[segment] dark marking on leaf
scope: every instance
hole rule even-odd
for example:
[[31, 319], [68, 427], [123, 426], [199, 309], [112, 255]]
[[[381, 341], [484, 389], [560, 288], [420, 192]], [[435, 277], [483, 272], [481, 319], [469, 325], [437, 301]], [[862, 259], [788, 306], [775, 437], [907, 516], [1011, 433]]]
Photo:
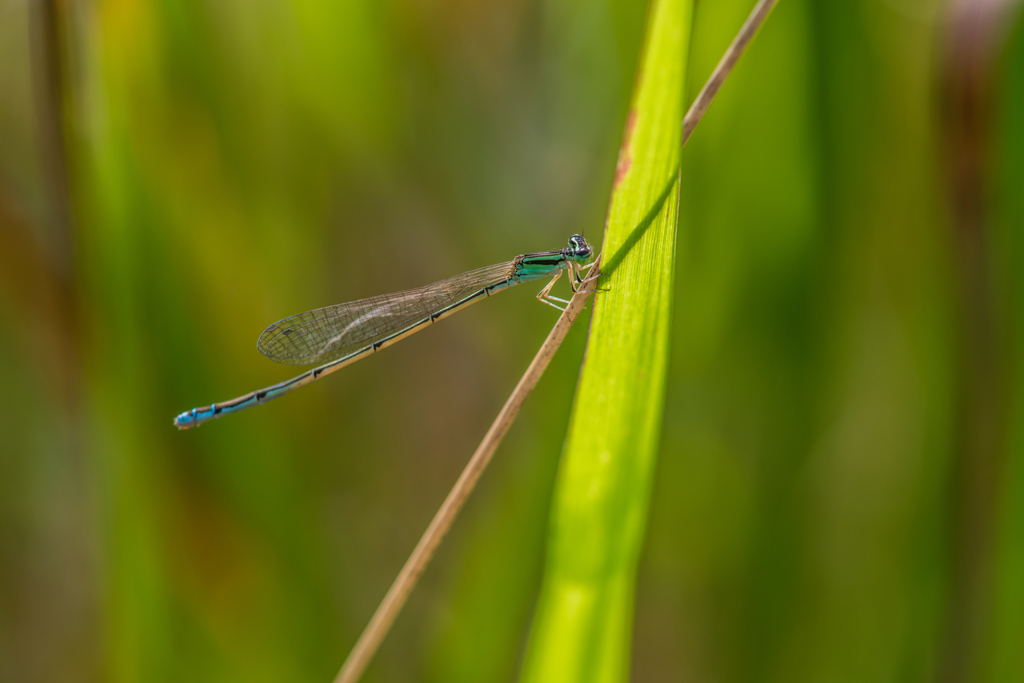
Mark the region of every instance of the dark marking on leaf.
[[632, 135], [635, 128], [637, 115], [635, 109], [631, 109], [628, 116], [625, 129], [623, 141], [621, 145], [617, 162], [614, 183], [615, 188], [624, 178], [631, 166], [632, 159], [631, 154], [631, 147]]

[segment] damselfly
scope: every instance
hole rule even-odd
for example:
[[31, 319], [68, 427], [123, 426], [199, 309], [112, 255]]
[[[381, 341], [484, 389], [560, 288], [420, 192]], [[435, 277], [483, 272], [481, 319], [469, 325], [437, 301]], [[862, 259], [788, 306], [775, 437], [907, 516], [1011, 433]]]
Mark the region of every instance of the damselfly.
[[580, 234], [570, 236], [568, 248], [521, 255], [509, 262], [478, 269], [419, 288], [313, 310], [286, 318], [268, 327], [257, 341], [257, 349], [272, 360], [287, 364], [318, 366], [294, 378], [234, 399], [183, 412], [173, 420], [179, 430], [195, 427], [209, 420], [270, 401], [382, 349], [475, 302], [520, 283], [551, 276], [551, 280], [537, 295], [538, 299], [561, 310], [566, 301], [551, 295], [551, 288], [565, 270], [571, 271], [573, 292], [583, 280], [582, 274], [591, 267], [592, 248]]

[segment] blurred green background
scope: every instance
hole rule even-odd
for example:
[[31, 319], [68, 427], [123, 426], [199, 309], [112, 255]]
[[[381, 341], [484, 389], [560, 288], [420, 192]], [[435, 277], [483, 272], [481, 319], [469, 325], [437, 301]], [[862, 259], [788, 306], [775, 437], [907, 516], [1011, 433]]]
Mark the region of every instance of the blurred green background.
[[[260, 1], [5, 1], [0, 14], [0, 681], [329, 681], [555, 318], [526, 291], [516, 289], [281, 401], [181, 434], [170, 425], [175, 413], [291, 377], [255, 351], [255, 339], [270, 322], [302, 310], [422, 284], [529, 251], [560, 248], [573, 231], [599, 241], [645, 21], [644, 2], [561, 0]], [[783, 0], [684, 151], [673, 350], [660, 459], [637, 595], [632, 670], [635, 681], [1024, 681], [1024, 48], [1016, 3], [918, 0]], [[540, 579], [547, 511], [585, 342], [585, 323], [572, 331], [367, 674], [367, 681], [510, 681], [516, 679]], [[690, 87], [699, 88], [753, 4], [747, 0], [699, 3], [695, 16]]]

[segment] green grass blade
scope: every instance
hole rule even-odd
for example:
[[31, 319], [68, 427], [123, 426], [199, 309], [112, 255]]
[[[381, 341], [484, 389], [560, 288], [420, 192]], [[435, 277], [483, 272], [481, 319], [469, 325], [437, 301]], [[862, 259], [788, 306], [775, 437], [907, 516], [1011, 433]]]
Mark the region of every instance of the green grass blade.
[[555, 494], [544, 579], [522, 677], [524, 681], [621, 681], [628, 675], [635, 570], [643, 534], [661, 423], [670, 336], [683, 93], [692, 11], [692, 0], [655, 0], [649, 14], [643, 54], [617, 170], [604, 240], [601, 285], [609, 291], [597, 294], [588, 349]]

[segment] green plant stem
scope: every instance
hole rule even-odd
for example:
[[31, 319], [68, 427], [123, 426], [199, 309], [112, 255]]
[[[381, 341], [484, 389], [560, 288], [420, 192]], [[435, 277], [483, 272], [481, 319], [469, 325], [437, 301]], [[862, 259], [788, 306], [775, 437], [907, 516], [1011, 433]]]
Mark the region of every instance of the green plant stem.
[[[405, 565], [344, 664], [335, 681], [341, 683], [358, 680], [429, 562], [435, 549], [448, 530], [520, 408], [596, 286], [590, 278], [599, 276], [602, 261], [600, 257], [588, 277], [589, 281], [573, 298], [540, 349]], [[684, 144], [707, 110], [722, 85], [769, 13], [777, 0], [760, 0], [683, 118], [682, 136], [675, 148]], [[651, 209], [637, 225], [637, 229], [625, 240], [609, 263], [609, 272], [627, 251], [634, 246], [658, 216], [671, 221], [673, 243], [676, 212], [661, 213], [671, 194], [677, 193], [678, 155], [676, 167], [661, 195], [654, 197]], [[636, 120], [632, 115], [620, 158], [612, 209], [616, 208], [615, 198], [619, 196], [620, 182], [628, 177], [632, 159], [631, 137]], [[612, 597], [624, 597], [632, 604], [632, 573], [627, 580], [611, 586]], [[625, 656], [607, 659], [609, 676], [624, 670]], [[615, 630], [620, 642], [628, 645], [628, 627]], [[598, 670], [588, 665], [582, 671], [584, 680]], [[648, 141], [646, 146], [636, 148], [648, 153], [659, 140]], [[685, 6], [687, 25], [691, 8]], [[639, 92], [633, 103], [641, 101]], [[626, 616], [628, 626], [630, 609]]]
[[644, 529], [661, 422], [670, 335], [684, 86], [692, 10], [692, 0], [655, 0], [649, 14], [641, 65], [618, 164], [604, 241], [601, 286], [608, 290], [596, 297], [588, 349], [556, 489], [544, 579], [522, 678], [526, 681], [623, 681], [628, 675], [634, 579]]

